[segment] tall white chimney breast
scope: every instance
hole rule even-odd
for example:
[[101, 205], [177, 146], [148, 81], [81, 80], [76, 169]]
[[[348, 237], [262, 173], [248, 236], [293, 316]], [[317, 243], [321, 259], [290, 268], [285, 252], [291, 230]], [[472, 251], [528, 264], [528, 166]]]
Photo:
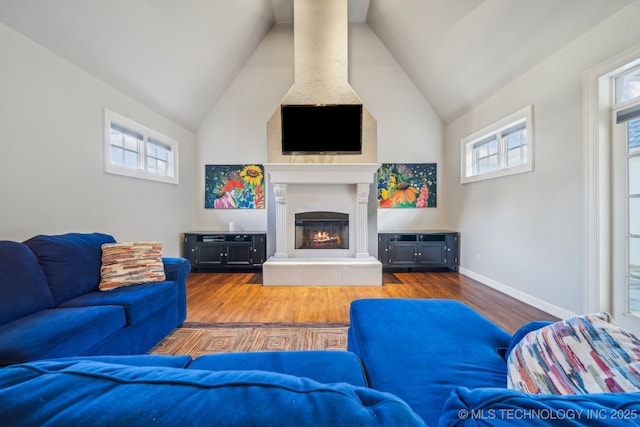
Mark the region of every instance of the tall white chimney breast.
[[[380, 262], [368, 253], [369, 241], [377, 241], [376, 225], [369, 223], [371, 199], [370, 190], [374, 181], [377, 168], [376, 121], [367, 108], [363, 105], [362, 128], [362, 153], [356, 154], [282, 155], [282, 135], [280, 105], [274, 112], [267, 125], [267, 152], [268, 162], [265, 166], [275, 203], [275, 217], [269, 220], [268, 238], [275, 242], [275, 254], [263, 264], [263, 285], [382, 285], [382, 267]], [[363, 104], [361, 99], [348, 83], [348, 0], [294, 0], [294, 83], [280, 104]], [[295, 248], [293, 216], [302, 208], [321, 211], [328, 206], [335, 206], [336, 200], [348, 200], [343, 209], [336, 210], [350, 213], [350, 240], [356, 244], [343, 257], [330, 257], [319, 255], [310, 256], [302, 255]], [[309, 207], [307, 198], [292, 200], [299, 193], [329, 194], [329, 198], [314, 200], [315, 206]], [[330, 191], [317, 191], [319, 185], [329, 186]]]

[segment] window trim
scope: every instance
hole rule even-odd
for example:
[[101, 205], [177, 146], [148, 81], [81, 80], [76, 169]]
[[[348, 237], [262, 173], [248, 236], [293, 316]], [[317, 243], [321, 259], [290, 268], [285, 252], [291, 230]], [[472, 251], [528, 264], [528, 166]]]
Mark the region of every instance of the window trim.
[[[107, 173], [173, 184], [178, 184], [178, 167], [179, 163], [178, 148], [178, 142], [171, 138], [108, 109], [104, 107], [103, 114], [104, 132], [103, 137], [104, 159], [104, 171]], [[110, 136], [112, 124], [137, 134], [142, 135], [142, 146], [139, 153], [142, 158], [137, 168], [132, 168], [116, 165], [111, 162], [111, 145]], [[162, 144], [170, 148], [169, 165], [171, 173], [167, 175], [160, 175], [147, 170], [146, 161], [146, 144], [151, 141], [156, 144]]]
[[[462, 139], [460, 148], [461, 160], [460, 166], [461, 182], [463, 184], [510, 175], [527, 172], [534, 170], [534, 139], [533, 112], [533, 105], [530, 105]], [[484, 141], [488, 141], [497, 136], [503, 131], [511, 129], [523, 122], [527, 133], [527, 141], [528, 157], [526, 162], [512, 166], [507, 166], [504, 156], [507, 152], [503, 138], [497, 138], [499, 157], [500, 158], [498, 169], [490, 172], [482, 173], [474, 173], [474, 147]]]

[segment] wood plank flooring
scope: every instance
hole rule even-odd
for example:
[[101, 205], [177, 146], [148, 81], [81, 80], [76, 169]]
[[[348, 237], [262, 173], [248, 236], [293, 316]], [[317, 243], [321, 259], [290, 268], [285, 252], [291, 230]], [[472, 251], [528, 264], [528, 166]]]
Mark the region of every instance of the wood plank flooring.
[[408, 273], [384, 273], [382, 287], [366, 286], [340, 286], [322, 287], [318, 286], [262, 287], [260, 274], [248, 273], [191, 273], [187, 279], [187, 322], [222, 323], [252, 322], [261, 323], [284, 322], [348, 322], [350, 301], [365, 298], [439, 298], [460, 300], [474, 308], [512, 334], [522, 325], [533, 320], [558, 320], [550, 315], [458, 273], [450, 272], [412, 272]]

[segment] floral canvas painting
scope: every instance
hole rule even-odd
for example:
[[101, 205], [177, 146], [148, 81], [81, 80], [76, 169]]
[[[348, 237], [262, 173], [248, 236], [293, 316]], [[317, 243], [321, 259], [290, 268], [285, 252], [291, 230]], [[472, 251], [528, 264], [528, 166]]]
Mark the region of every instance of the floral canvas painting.
[[205, 208], [224, 209], [262, 209], [265, 207], [264, 196], [265, 191], [264, 186], [264, 170], [262, 165], [205, 165]]
[[421, 208], [436, 207], [436, 177], [437, 165], [433, 163], [383, 163], [377, 173], [377, 196], [379, 208]]

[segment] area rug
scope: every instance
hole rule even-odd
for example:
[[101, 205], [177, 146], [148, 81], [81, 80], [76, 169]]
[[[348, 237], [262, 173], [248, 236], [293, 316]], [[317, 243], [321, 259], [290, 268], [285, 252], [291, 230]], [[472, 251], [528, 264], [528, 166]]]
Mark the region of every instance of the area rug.
[[342, 323], [267, 323], [263, 324], [247, 323], [221, 323], [217, 324], [195, 323], [186, 323], [168, 336], [149, 352], [153, 354], [160, 354], [179, 355], [186, 354], [196, 357], [206, 354], [217, 353], [259, 351], [331, 350], [346, 350], [348, 324]]

